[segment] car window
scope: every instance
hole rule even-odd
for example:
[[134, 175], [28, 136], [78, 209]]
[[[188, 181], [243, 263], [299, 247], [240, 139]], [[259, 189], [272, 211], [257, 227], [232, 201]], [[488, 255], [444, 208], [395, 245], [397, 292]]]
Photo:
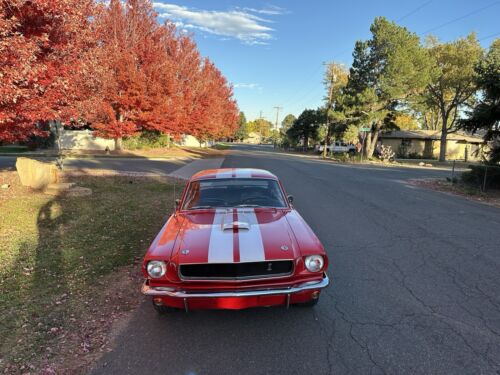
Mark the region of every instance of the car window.
[[214, 179], [194, 181], [190, 183], [186, 194], [182, 208], [185, 210], [225, 207], [271, 207], [282, 208], [287, 207], [283, 193], [277, 181], [272, 179], [240, 178], [230, 178], [228, 179]]

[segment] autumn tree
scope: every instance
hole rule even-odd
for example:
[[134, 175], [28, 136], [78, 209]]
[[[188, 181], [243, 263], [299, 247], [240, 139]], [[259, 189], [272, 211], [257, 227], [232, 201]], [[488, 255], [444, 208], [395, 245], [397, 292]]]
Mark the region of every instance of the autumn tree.
[[393, 128], [396, 130], [416, 130], [420, 129], [417, 121], [414, 116], [410, 114], [403, 111], [397, 111], [390, 113], [385, 119], [387, 128]]
[[79, 93], [75, 91], [74, 78], [79, 70], [81, 53], [85, 51], [89, 43], [89, 24], [93, 12], [94, 2], [90, 0], [54, 0], [50, 1], [34, 0], [29, 1], [19, 0], [0, 0], [0, 141], [12, 142], [25, 140], [33, 135], [48, 135], [36, 124], [42, 121], [51, 120], [68, 121], [76, 115], [74, 103]]
[[434, 38], [428, 38], [428, 48], [433, 67], [432, 79], [427, 87], [428, 99], [431, 104], [439, 110], [441, 123], [440, 152], [439, 161], [446, 161], [447, 134], [455, 130], [456, 121], [459, 117], [460, 110], [466, 105], [471, 103], [477, 90], [477, 74], [475, 68], [483, 52], [474, 33], [468, 36], [449, 43], [440, 43]]
[[341, 134], [345, 129], [345, 115], [343, 105], [346, 87], [348, 82], [349, 72], [342, 64], [333, 62], [328, 64], [325, 73], [323, 82], [327, 91], [327, 95], [325, 98], [325, 106], [324, 110], [325, 116], [325, 121], [324, 142], [325, 146], [323, 150], [323, 156], [326, 157], [327, 150], [327, 146], [330, 142], [330, 137], [332, 133], [332, 126], [335, 128], [334, 131]]
[[218, 69], [207, 59], [202, 59], [194, 41], [190, 36], [179, 34], [172, 23], [159, 24], [150, 0], [128, 0], [124, 3], [118, 0], [111, 0], [109, 4], [101, 4], [96, 16], [96, 36], [99, 46], [94, 52], [96, 58], [90, 59], [99, 73], [100, 84], [84, 107], [87, 113], [83, 113], [92, 124], [98, 135], [115, 139], [117, 149], [121, 148], [121, 137], [130, 136], [142, 131], [164, 134], [176, 138], [183, 134], [191, 134], [203, 141], [213, 138], [230, 136], [235, 133], [237, 120], [237, 107], [232, 96], [232, 89]]
[[0, 0], [0, 140], [15, 141], [44, 133], [34, 124], [49, 120], [57, 120], [65, 122], [90, 123], [97, 135], [115, 139], [117, 149], [121, 148], [121, 139], [141, 131], [178, 137], [182, 134], [192, 134], [203, 140], [232, 136], [237, 129], [238, 111], [231, 87], [223, 75], [208, 58], [202, 58], [192, 37], [178, 32], [173, 23], [159, 24], [150, 0], [112, 0], [108, 3], [89, 0], [60, 0], [48, 1]]
[[212, 62], [205, 58], [199, 79], [198, 80], [199, 84], [198, 91], [194, 98], [193, 110], [190, 114], [190, 121], [193, 128], [189, 133], [204, 141], [209, 139], [227, 137], [235, 133], [237, 128], [238, 114], [238, 110], [235, 102], [232, 98], [233, 93], [225, 78]]
[[259, 134], [261, 138], [267, 138], [271, 136], [271, 131], [273, 127], [273, 125], [270, 121], [260, 118], [253, 121], [251, 121], [247, 123], [249, 132], [253, 132]]
[[98, 55], [98, 61], [100, 66], [104, 67], [100, 89], [94, 96], [96, 109], [89, 118], [98, 134], [104, 137], [115, 139], [117, 149], [121, 149], [121, 143], [122, 137], [136, 134], [141, 128], [154, 129], [157, 124], [162, 107], [162, 99], [159, 92], [161, 74], [166, 55], [164, 39], [165, 29], [157, 23], [156, 16], [150, 2], [146, 0], [127, 0], [124, 5], [118, 0], [111, 0], [108, 6], [103, 5], [96, 16], [96, 26], [98, 30], [99, 44], [100, 48], [95, 51]]

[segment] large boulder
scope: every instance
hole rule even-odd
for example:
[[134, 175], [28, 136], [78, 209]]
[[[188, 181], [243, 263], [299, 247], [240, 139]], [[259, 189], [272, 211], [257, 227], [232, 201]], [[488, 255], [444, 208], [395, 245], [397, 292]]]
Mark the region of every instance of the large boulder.
[[19, 157], [16, 162], [16, 168], [22, 185], [30, 187], [37, 190], [43, 190], [50, 184], [57, 183], [59, 179], [57, 166], [51, 163], [41, 162], [40, 161], [23, 157]]

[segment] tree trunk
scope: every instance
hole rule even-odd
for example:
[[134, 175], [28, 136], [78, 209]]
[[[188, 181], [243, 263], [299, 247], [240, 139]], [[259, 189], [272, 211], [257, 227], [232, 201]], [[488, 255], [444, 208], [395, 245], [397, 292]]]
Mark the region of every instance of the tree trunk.
[[[122, 137], [118, 137], [114, 139], [115, 143], [115, 150], [119, 151], [123, 150], [123, 148]], [[124, 115], [121, 113], [119, 113], [117, 117], [119, 122], [123, 122], [124, 120]]]
[[308, 148], [308, 143], [309, 139], [306, 135], [304, 138], [304, 147], [306, 151]]
[[122, 137], [119, 137], [114, 139], [115, 143], [115, 150], [121, 151], [122, 149], [123, 151], [123, 144], [122, 140], [123, 141]]
[[326, 157], [328, 153], [328, 146], [330, 142], [330, 128], [331, 127], [327, 126], [324, 143], [323, 155], [323, 158], [327, 158]]
[[442, 118], [442, 125], [440, 143], [440, 150], [439, 161], [444, 162], [442, 161], [446, 161], [447, 144], [447, 140], [448, 128], [447, 129], [448, 115], [445, 113], [443, 113]]
[[167, 145], [167, 149], [170, 149], [171, 147], [171, 140], [170, 133], [166, 133], [166, 134], [168, 138]]
[[381, 124], [377, 124], [372, 132], [368, 133], [366, 137], [365, 156], [367, 158], [372, 158], [374, 153], [375, 148], [377, 144], [379, 135], [380, 129]]
[[371, 155], [373, 155], [373, 152], [371, 144], [372, 135], [371, 131], [370, 133], [366, 133], [365, 138], [365, 143], [363, 153], [364, 151], [364, 155], [367, 159], [369, 156], [371, 150]]

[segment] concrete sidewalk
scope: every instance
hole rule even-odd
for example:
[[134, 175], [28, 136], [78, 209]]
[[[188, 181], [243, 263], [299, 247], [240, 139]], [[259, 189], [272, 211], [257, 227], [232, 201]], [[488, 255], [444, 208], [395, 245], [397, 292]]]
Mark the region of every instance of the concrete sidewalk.
[[171, 177], [183, 179], [188, 179], [194, 174], [202, 170], [209, 169], [213, 169], [220, 168], [225, 158], [209, 158], [207, 159], [202, 159], [196, 160], [170, 173], [169, 176]]

